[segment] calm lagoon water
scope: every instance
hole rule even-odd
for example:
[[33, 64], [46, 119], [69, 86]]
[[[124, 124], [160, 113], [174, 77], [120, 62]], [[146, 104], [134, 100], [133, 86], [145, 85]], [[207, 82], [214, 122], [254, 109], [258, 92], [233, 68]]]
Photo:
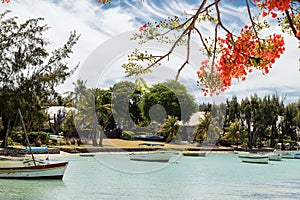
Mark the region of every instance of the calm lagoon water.
[[120, 200], [139, 199], [173, 199], [188, 200], [195, 199], [216, 200], [220, 199], [224, 200], [247, 199], [275, 199], [282, 200], [287, 199], [291, 200], [300, 199], [300, 160], [292, 159], [279, 162], [271, 162], [267, 165], [261, 164], [252, 164], [242, 163], [239, 159], [237, 155], [231, 154], [225, 155], [209, 154], [206, 158], [192, 157], [183, 157], [170, 163], [151, 163], [135, 161], [130, 161], [128, 154], [111, 154], [107, 155], [98, 155], [94, 157], [82, 157], [73, 155], [64, 157], [52, 157], [52, 160], [69, 160], [69, 164], [63, 180], [8, 180], [0, 179], [0, 200], [7, 200], [14, 199], [31, 200], [35, 199], [52, 200], [71, 200], [83, 199], [87, 200], [104, 199]]

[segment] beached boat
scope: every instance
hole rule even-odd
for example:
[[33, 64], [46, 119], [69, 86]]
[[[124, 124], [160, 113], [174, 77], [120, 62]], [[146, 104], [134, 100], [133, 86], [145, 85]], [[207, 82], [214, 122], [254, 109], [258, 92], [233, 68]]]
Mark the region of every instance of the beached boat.
[[0, 161], [23, 161], [24, 159], [24, 157], [20, 157], [10, 156], [0, 156]]
[[183, 156], [187, 156], [200, 157], [206, 157], [207, 156], [207, 152], [201, 151], [183, 151], [182, 154]]
[[160, 152], [155, 152], [137, 153], [131, 153], [130, 156], [130, 160], [140, 161], [157, 162], [168, 162], [173, 155], [174, 155], [174, 152], [170, 152], [158, 151]]
[[148, 135], [138, 135], [133, 139], [137, 140], [150, 141], [164, 142], [165, 141], [165, 137], [164, 136]]
[[239, 155], [239, 159], [240, 158], [242, 162], [251, 163], [264, 164], [268, 164], [269, 159], [268, 156], [269, 155], [263, 155], [253, 154], [249, 154], [247, 155]]
[[270, 161], [281, 161], [282, 159], [282, 157], [280, 153], [270, 153], [268, 154], [267, 154]]

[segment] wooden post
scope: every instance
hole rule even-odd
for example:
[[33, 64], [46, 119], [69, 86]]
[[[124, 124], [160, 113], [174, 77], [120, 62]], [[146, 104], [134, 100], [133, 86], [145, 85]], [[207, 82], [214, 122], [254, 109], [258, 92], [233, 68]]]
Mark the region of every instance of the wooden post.
[[29, 148], [29, 150], [31, 154], [33, 161], [34, 165], [36, 166], [35, 158], [34, 157], [31, 147], [29, 139], [27, 133], [25, 125], [23, 119], [20, 109], [18, 109], [18, 113], [19, 113], [22, 125], [24, 132], [26, 142]]

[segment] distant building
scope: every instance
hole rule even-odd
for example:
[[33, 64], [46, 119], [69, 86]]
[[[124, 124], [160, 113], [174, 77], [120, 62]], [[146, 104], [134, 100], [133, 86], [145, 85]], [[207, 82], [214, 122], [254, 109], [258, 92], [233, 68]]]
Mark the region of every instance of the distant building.
[[181, 125], [181, 136], [183, 141], [188, 141], [192, 139], [193, 133], [196, 127], [199, 123], [200, 118], [204, 119], [205, 112], [197, 112], [192, 114], [188, 122], [184, 123], [181, 120], [179, 124]]
[[46, 113], [50, 118], [50, 122], [53, 123], [54, 117], [55, 116], [56, 118], [59, 114], [63, 116], [63, 117], [67, 115], [67, 113], [71, 110], [75, 112], [76, 113], [79, 111], [75, 108], [62, 106], [51, 106], [46, 109]]

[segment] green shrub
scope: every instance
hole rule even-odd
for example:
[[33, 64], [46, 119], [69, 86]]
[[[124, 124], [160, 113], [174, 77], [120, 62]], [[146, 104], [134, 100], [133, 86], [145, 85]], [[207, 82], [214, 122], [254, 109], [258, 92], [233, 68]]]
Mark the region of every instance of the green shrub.
[[67, 144], [65, 140], [59, 140], [58, 143], [58, 145], [66, 145]]
[[75, 145], [76, 143], [76, 138], [72, 137], [71, 139], [70, 137], [70, 141], [71, 145]]
[[10, 137], [8, 137], [8, 145], [10, 146], [14, 146], [14, 142], [12, 138]]
[[134, 139], [135, 135], [135, 133], [131, 131], [122, 131], [122, 136], [125, 137], [129, 138], [130, 139]]
[[11, 138], [14, 142], [21, 143], [24, 141], [24, 135], [23, 131], [12, 131], [11, 130], [10, 135]]
[[50, 138], [48, 134], [49, 133], [43, 132], [30, 132], [29, 131], [28, 136], [30, 143], [35, 143], [35, 141], [39, 140], [43, 143], [41, 144], [49, 144], [49, 140]]

